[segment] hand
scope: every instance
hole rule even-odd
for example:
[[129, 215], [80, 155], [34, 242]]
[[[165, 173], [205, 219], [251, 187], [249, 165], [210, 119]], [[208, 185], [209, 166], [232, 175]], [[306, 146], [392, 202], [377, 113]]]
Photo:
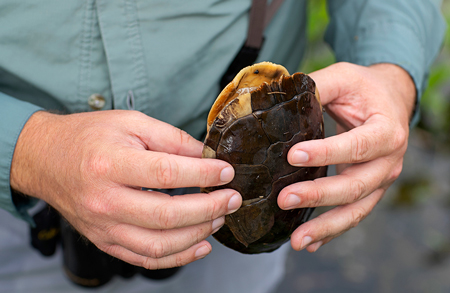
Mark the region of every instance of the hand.
[[298, 251], [305, 248], [310, 252], [314, 252], [322, 245], [355, 226], [369, 214], [388, 188], [400, 174], [404, 155], [406, 151], [409, 131], [409, 122], [412, 114], [416, 96], [414, 83], [406, 71], [396, 65], [388, 64], [379, 64], [367, 67], [346, 63], [338, 63], [310, 74], [315, 81], [327, 113], [337, 121], [337, 135], [321, 140], [302, 142], [289, 149], [288, 162], [295, 166], [321, 166], [337, 164], [338, 175], [294, 184], [283, 189], [278, 196], [278, 204], [283, 209], [324, 206], [338, 206], [301, 225], [291, 236], [291, 246]]
[[232, 190], [220, 190], [207, 194], [192, 194], [172, 197], [155, 191], [142, 191], [139, 187], [160, 188], [170, 188], [198, 186], [202, 187], [226, 184], [234, 178], [234, 169], [227, 163], [219, 160], [201, 159], [202, 143], [176, 128], [135, 111], [103, 111], [99, 112], [64, 115], [57, 115], [38, 111], [29, 119], [19, 137], [12, 162], [10, 183], [12, 188], [25, 194], [42, 199], [54, 207], [83, 235], [105, 252], [132, 264], [151, 269], [167, 268], [184, 265], [207, 255], [211, 250], [211, 245], [204, 239], [220, 228], [224, 222], [224, 215], [237, 210], [242, 200], [239, 194]]

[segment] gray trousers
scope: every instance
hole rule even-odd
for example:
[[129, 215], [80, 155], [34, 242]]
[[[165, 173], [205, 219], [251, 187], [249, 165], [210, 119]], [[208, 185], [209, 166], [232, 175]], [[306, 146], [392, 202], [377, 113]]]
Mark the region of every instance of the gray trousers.
[[212, 253], [203, 259], [187, 265], [171, 278], [157, 281], [148, 279], [138, 275], [130, 279], [124, 279], [118, 276], [99, 289], [84, 289], [73, 284], [67, 278], [62, 269], [61, 247], [52, 257], [44, 257], [31, 247], [28, 224], [14, 217], [4, 210], [0, 210], [0, 292], [16, 292], [33, 293], [70, 292], [162, 292], [166, 293], [177, 292], [190, 292], [201, 293], [205, 292], [224, 293], [235, 292], [258, 293], [271, 292], [282, 278], [284, 273], [286, 257], [289, 250], [289, 242], [275, 252], [256, 255], [245, 255], [234, 251], [222, 245], [210, 236], [207, 240], [212, 244]]

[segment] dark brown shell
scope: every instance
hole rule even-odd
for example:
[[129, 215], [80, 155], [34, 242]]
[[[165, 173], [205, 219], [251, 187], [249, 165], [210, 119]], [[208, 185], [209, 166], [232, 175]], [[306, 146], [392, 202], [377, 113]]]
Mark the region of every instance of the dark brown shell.
[[[314, 208], [308, 208], [285, 211], [280, 209], [277, 204], [278, 193], [286, 186], [298, 182], [326, 176], [327, 167], [315, 167], [303, 168], [291, 166], [287, 161], [287, 153], [294, 144], [307, 140], [324, 138], [322, 108], [314, 81], [307, 75], [300, 73], [289, 76], [283, 75], [269, 83], [264, 82], [258, 88], [233, 98], [216, 113], [208, 127], [208, 133], [204, 144], [203, 157], [221, 159], [230, 163], [235, 168], [235, 176], [232, 182], [223, 186], [203, 188], [202, 192], [210, 192], [218, 189], [229, 188], [237, 190], [243, 196], [243, 203], [240, 209], [234, 213], [226, 216], [225, 224], [214, 236], [218, 241], [237, 251], [250, 254], [273, 251], [289, 240], [291, 233], [300, 225], [309, 219]], [[246, 68], [244, 76], [262, 73], [254, 67]]]

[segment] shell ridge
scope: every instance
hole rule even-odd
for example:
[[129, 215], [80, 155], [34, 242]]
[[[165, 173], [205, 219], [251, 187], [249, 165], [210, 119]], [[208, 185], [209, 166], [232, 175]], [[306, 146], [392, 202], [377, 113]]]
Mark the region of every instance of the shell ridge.
[[[261, 120], [256, 114], [252, 113], [252, 114], [255, 118], [263, 132], [269, 142], [272, 144], [273, 142], [268, 135], [265, 130], [261, 122]], [[264, 162], [267, 158], [267, 152], [266, 150], [266, 154], [264, 160]]]
[[[272, 185], [266, 183], [268, 182], [272, 183], [272, 177], [270, 174], [270, 170], [264, 165], [260, 164], [256, 165], [242, 164], [233, 164], [231, 164], [235, 170], [235, 178], [231, 182], [227, 184], [227, 188], [229, 187], [234, 189], [241, 193], [243, 200], [243, 205], [249, 201], [258, 200], [268, 197], [272, 191]], [[250, 182], [251, 184], [246, 185], [242, 186], [242, 182], [246, 183]]]
[[[242, 207], [236, 212], [225, 217], [225, 223], [238, 241], [247, 247], [252, 243], [260, 239], [269, 233], [275, 222], [275, 212], [270, 205], [265, 200], [256, 204]], [[249, 210], [249, 207], [256, 207], [259, 209], [255, 213], [255, 209]], [[230, 225], [230, 221], [233, 225]]]
[[[297, 172], [303, 168], [290, 165], [287, 161], [287, 154], [289, 150], [293, 145], [303, 141], [304, 141], [305, 134], [300, 131], [293, 135], [291, 139], [285, 142], [280, 141], [272, 145], [268, 148], [267, 153], [266, 160], [261, 164], [267, 167], [271, 171], [270, 173], [272, 177], [272, 183], [279, 179], [290, 174]], [[283, 173], [276, 169], [271, 168], [271, 165], [275, 162], [277, 162], [277, 157], [283, 157], [285, 160], [285, 164], [282, 164], [283, 168], [282, 170], [289, 173]], [[276, 150], [279, 148], [282, 148], [281, 152]]]

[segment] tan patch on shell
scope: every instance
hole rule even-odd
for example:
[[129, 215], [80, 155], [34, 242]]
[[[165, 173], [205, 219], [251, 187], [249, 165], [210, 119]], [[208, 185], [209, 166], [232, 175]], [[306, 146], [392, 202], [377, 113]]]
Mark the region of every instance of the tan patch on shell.
[[316, 85], [315, 90], [315, 96], [318, 102], [319, 102], [320, 108], [323, 112], [322, 106], [323, 107], [321, 103], [319, 91], [318, 90]]
[[239, 96], [230, 102], [228, 106], [224, 108], [218, 113], [216, 123], [216, 127], [220, 128], [224, 127], [239, 118], [248, 115], [252, 113], [251, 102], [251, 93], [246, 93]]
[[263, 84], [264, 82], [269, 83], [273, 80], [278, 80], [282, 75], [288, 76], [289, 72], [283, 66], [269, 62], [262, 62], [242, 69], [236, 76], [222, 91], [217, 98], [209, 113], [207, 121], [207, 129], [208, 131], [215, 119], [224, 107], [238, 96], [249, 93]]
[[204, 144], [202, 153], [202, 157], [205, 158], [210, 158], [215, 159], [216, 157], [216, 152], [210, 147]]

